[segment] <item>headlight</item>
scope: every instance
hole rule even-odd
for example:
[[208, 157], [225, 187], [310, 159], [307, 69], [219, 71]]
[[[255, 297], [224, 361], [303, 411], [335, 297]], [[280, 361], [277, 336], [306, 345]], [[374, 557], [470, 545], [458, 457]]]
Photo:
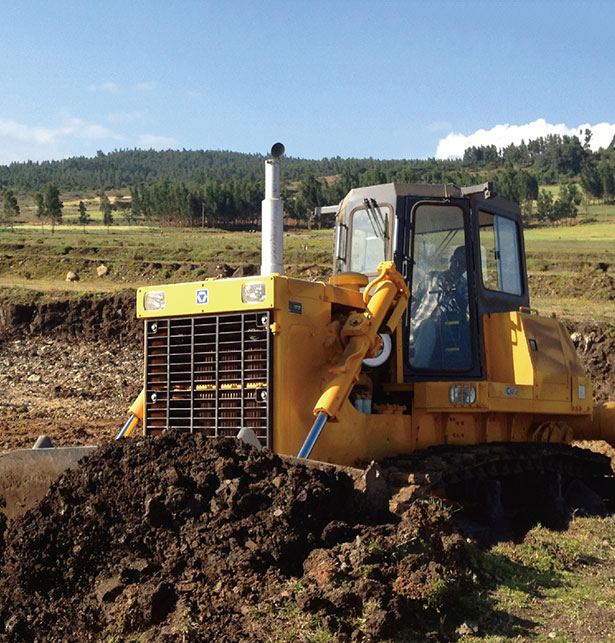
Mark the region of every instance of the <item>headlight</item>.
[[165, 308], [165, 291], [147, 291], [144, 296], [144, 308], [149, 311], [162, 310]]
[[241, 293], [242, 302], [247, 304], [260, 303], [266, 300], [266, 286], [264, 282], [260, 281], [250, 281], [243, 284]]
[[449, 399], [452, 404], [474, 404], [476, 401], [476, 388], [472, 385], [454, 385], [449, 388]]

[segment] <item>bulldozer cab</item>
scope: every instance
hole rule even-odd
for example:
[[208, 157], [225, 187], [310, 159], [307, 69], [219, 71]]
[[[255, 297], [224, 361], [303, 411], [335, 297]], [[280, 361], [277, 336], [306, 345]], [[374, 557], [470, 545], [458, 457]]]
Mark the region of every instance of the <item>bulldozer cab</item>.
[[389, 184], [352, 190], [340, 206], [337, 218], [335, 272], [360, 272], [374, 279], [380, 261], [393, 260], [413, 294], [402, 324], [404, 381], [443, 379], [480, 379], [484, 377], [483, 317], [491, 313], [512, 311], [529, 306], [520, 210], [516, 204], [493, 195], [490, 184], [461, 188], [451, 185], [424, 185]]

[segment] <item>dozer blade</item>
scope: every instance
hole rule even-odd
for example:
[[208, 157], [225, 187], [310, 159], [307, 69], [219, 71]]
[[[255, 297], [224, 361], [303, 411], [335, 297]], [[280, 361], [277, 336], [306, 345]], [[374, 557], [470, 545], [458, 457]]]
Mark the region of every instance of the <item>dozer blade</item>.
[[80, 459], [98, 447], [93, 446], [21, 449], [0, 455], [0, 494], [7, 504], [1, 510], [9, 520], [21, 515], [41, 500], [53, 482], [67, 469], [77, 464]]

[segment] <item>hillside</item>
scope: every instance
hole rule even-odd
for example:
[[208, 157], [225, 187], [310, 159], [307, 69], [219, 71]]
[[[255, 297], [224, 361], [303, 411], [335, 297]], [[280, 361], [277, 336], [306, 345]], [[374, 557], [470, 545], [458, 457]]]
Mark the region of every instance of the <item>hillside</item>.
[[[588, 132], [583, 146], [577, 137], [553, 135], [497, 150], [494, 146], [470, 147], [461, 160], [345, 158], [301, 159], [291, 155], [284, 157], [284, 180], [291, 183], [304, 180], [310, 175], [318, 178], [335, 177], [346, 186], [368, 185], [392, 181], [414, 183], [451, 182], [470, 185], [472, 176], [478, 182], [488, 179], [496, 181], [499, 193], [512, 197], [509, 192], [523, 190], [523, 177], [511, 176], [511, 170], [524, 170], [537, 183], [556, 184], [566, 180], [574, 180], [582, 184], [584, 189], [596, 197], [613, 196], [615, 147], [612, 142], [608, 148], [592, 152], [587, 144]], [[156, 150], [123, 149], [105, 154], [100, 150], [94, 158], [80, 157], [39, 162], [18, 162], [0, 166], [0, 188], [11, 188], [24, 193], [32, 193], [48, 182], [54, 182], [60, 190], [114, 190], [166, 180], [172, 183], [205, 184], [208, 180], [221, 183], [258, 181], [262, 178], [263, 155], [215, 150]]]
[[[263, 155], [223, 151], [166, 150], [162, 151], [134, 149], [56, 161], [14, 163], [0, 167], [0, 192], [4, 195], [0, 218], [8, 223], [18, 219], [22, 210], [43, 220], [59, 222], [62, 217], [61, 207], [51, 208], [50, 203], [60, 201], [60, 191], [68, 200], [87, 199], [92, 206], [95, 199], [106, 199], [110, 194], [120, 198], [109, 204], [109, 223], [116, 216], [128, 222], [139, 221], [168, 225], [249, 228], [259, 219], [263, 185]], [[492, 181], [497, 194], [521, 203], [525, 213], [544, 223], [574, 217], [582, 200], [612, 202], [615, 198], [615, 150], [613, 146], [593, 152], [576, 137], [548, 137], [497, 150], [492, 146], [467, 149], [463, 159], [442, 161], [401, 159], [393, 160], [327, 158], [314, 160], [284, 157], [282, 189], [287, 214], [291, 219], [307, 221], [316, 206], [338, 203], [352, 187], [392, 182], [409, 183], [449, 183], [469, 185]], [[559, 186], [555, 199], [552, 190], [539, 190], [540, 185]]]
[[[0, 186], [10, 187], [25, 192], [31, 192], [48, 182], [55, 182], [61, 190], [98, 189], [119, 189], [143, 183], [152, 183], [162, 180], [201, 184], [209, 180], [227, 183], [234, 180], [249, 181], [262, 179], [264, 156], [260, 154], [246, 154], [228, 151], [174, 151], [134, 150], [119, 150], [106, 154], [100, 152], [94, 158], [78, 157], [55, 161], [16, 163], [0, 166]], [[455, 170], [460, 163], [429, 160], [391, 160], [326, 158], [318, 160], [296, 158], [291, 156], [284, 156], [284, 176], [287, 181], [298, 181], [310, 174], [318, 177], [347, 175], [354, 177], [372, 171], [371, 183], [380, 178], [379, 173], [402, 180], [412, 182], [435, 171], [441, 173], [446, 169]]]

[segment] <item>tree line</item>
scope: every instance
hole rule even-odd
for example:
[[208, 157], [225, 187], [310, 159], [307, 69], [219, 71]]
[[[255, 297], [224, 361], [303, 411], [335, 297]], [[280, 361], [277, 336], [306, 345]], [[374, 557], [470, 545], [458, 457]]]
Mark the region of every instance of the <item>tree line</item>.
[[593, 153], [590, 148], [592, 133], [590, 129], [585, 129], [581, 134], [583, 144], [578, 136], [549, 135], [526, 143], [522, 141], [519, 145], [512, 144], [499, 150], [493, 145], [467, 148], [464, 153], [463, 164], [468, 166], [496, 171], [500, 168], [511, 167], [526, 169], [542, 184], [564, 184], [573, 180], [577, 181], [588, 195], [595, 198], [603, 198], [610, 201], [615, 200], [615, 136], [607, 148], [601, 148]]
[[[166, 225], [230, 227], [252, 227], [259, 221], [264, 188], [262, 177], [265, 156], [222, 151], [174, 151], [117, 150], [109, 154], [99, 153], [93, 158], [78, 157], [60, 161], [17, 163], [0, 167], [0, 188], [3, 222], [11, 222], [19, 213], [16, 192], [34, 193], [38, 216], [54, 225], [61, 220], [61, 208], [52, 202], [51, 193], [57, 191], [94, 189], [100, 196], [104, 224], [111, 225], [115, 211], [128, 223], [154, 222]], [[577, 182], [588, 197], [615, 200], [615, 144], [595, 152], [590, 151], [591, 130], [586, 130], [581, 137], [552, 135], [498, 150], [495, 146], [469, 147], [460, 160], [390, 160], [329, 158], [316, 161], [289, 157], [284, 159], [282, 191], [287, 215], [298, 221], [308, 222], [314, 207], [338, 203], [351, 188], [389, 182], [412, 183], [451, 183], [469, 185], [487, 180], [493, 181], [496, 192], [521, 204], [524, 211], [544, 222], [573, 217], [582, 196], [576, 187]], [[105, 190], [130, 188], [131, 202], [109, 202]], [[539, 183], [561, 184], [559, 199], [554, 199], [549, 191], [539, 194]], [[80, 213], [80, 223], [88, 225]]]
[[[35, 192], [33, 196], [36, 209], [36, 216], [43, 230], [46, 223], [50, 225], [52, 234], [55, 230], [55, 226], [62, 223], [64, 205], [60, 197], [60, 191], [55, 183], [51, 182], [46, 184], [42, 190]], [[11, 188], [3, 191], [2, 201], [3, 205], [0, 217], [3, 224], [10, 224], [12, 228], [14, 221], [20, 214], [20, 209], [14, 192]], [[103, 223], [108, 228], [113, 222], [113, 211], [117, 206], [113, 206], [105, 193], [101, 191], [99, 195], [100, 201], [100, 211], [102, 215]], [[84, 202], [80, 201], [78, 205], [78, 222], [84, 227], [93, 221]]]
[[[261, 205], [264, 194], [264, 180], [234, 180], [224, 183], [210, 178], [203, 183], [172, 182], [166, 178], [151, 184], [141, 183], [130, 189], [131, 202], [130, 211], [123, 214], [127, 222], [157, 222], [165, 225], [200, 226], [228, 228], [252, 228], [260, 222]], [[434, 166], [426, 173], [414, 174], [407, 169], [386, 172], [377, 166], [372, 166], [365, 170], [345, 170], [338, 176], [328, 179], [309, 172], [296, 181], [288, 180], [285, 161], [284, 170], [285, 179], [281, 189], [285, 212], [288, 217], [303, 224], [308, 224], [315, 207], [339, 203], [351, 188], [389, 182], [430, 182], [461, 183], [470, 180], [470, 173], [453, 171], [448, 165]]]

